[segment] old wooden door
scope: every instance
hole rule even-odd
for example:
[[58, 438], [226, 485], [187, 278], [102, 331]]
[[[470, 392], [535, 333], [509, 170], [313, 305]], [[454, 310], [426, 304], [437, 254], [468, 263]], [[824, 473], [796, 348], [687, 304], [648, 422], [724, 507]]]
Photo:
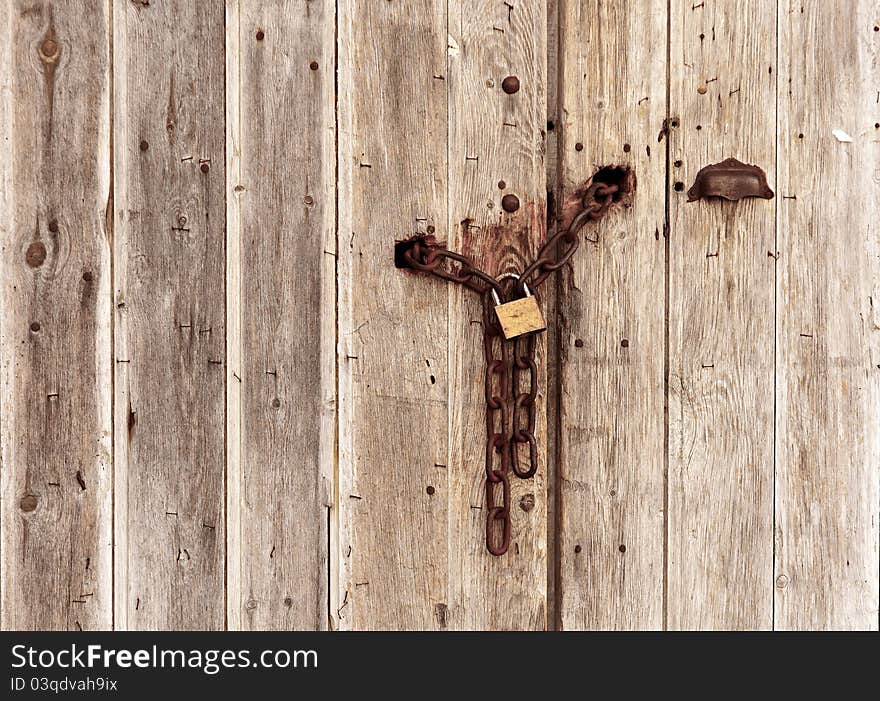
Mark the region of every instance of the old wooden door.
[[[0, 4], [0, 142], [2, 518], [2, 626], [7, 629], [383, 629], [878, 628], [880, 513], [880, 315], [876, 303], [880, 257], [880, 12], [874, 0], [203, 0], [14, 0]], [[540, 247], [560, 204], [602, 166], [629, 165], [638, 179], [631, 208], [618, 208], [594, 228], [571, 262], [540, 290], [549, 328], [538, 343], [538, 475], [512, 484], [512, 548], [495, 558], [484, 547], [481, 303], [468, 290], [394, 268], [393, 243], [417, 233], [431, 234], [495, 274], [521, 271]], [[731, 156], [763, 168], [776, 198], [685, 202], [699, 168]], [[504, 195], [516, 195], [518, 208], [501, 208]]]

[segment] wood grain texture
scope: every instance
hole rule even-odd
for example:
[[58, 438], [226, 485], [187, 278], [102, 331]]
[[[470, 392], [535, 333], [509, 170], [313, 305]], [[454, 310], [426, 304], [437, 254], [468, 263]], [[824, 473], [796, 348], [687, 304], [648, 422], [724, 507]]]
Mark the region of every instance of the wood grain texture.
[[359, 0], [339, 4], [339, 226], [338, 230], [339, 350], [339, 486], [337, 491], [339, 580], [330, 605], [334, 627], [362, 629], [440, 629], [448, 626], [447, 547], [449, 489], [447, 479], [447, 289], [441, 282], [393, 268], [393, 243], [417, 232], [435, 232], [442, 239], [446, 223], [446, 63], [447, 41], [445, 6], [432, 0], [398, 3]]
[[[448, 83], [449, 87], [449, 198], [448, 229], [451, 248], [471, 257], [479, 267], [493, 275], [521, 271], [533, 259], [546, 237], [546, 179], [544, 157], [546, 113], [546, 7], [543, 0], [525, 0], [514, 3], [479, 1], [450, 3]], [[450, 473], [450, 627], [470, 629], [542, 629], [546, 627], [547, 553], [546, 514], [547, 410], [546, 335], [538, 336], [538, 424], [535, 432], [538, 448], [539, 470], [532, 479], [520, 480], [511, 475], [511, 546], [501, 558], [490, 555], [485, 546], [485, 411], [481, 300], [474, 292], [457, 287], [450, 289], [449, 346], [450, 370], [449, 399]], [[501, 209], [502, 196], [511, 194], [518, 198], [519, 208], [512, 213]], [[509, 95], [502, 85], [509, 75], [519, 79], [519, 89]]]
[[[559, 446], [559, 396], [561, 389], [561, 374], [559, 370], [559, 333], [561, 325], [557, 320], [559, 313], [558, 298], [559, 278], [546, 284], [542, 297], [545, 317], [552, 320], [546, 333], [547, 392], [546, 396], [547, 428], [546, 498], [547, 546], [547, 592], [546, 628], [556, 630], [560, 628], [559, 592], [560, 574], [558, 540], [559, 506], [560, 500], [558, 470]], [[546, 56], [547, 75], [545, 89], [547, 123], [544, 144], [548, 220], [558, 215], [558, 204], [555, 198], [559, 191], [559, 145], [558, 112], [561, 102], [559, 98], [560, 54], [560, 0], [546, 0], [547, 23]]]
[[136, 3], [118, 0], [114, 4], [115, 197], [117, 238], [114, 253], [115, 291], [115, 472], [117, 626], [135, 629], [222, 629], [225, 624], [224, 416], [225, 412], [225, 243], [224, 2]]
[[112, 625], [111, 415], [110, 258], [112, 228], [107, 220], [110, 190], [110, 24], [107, 3], [85, 2], [80, 4], [7, 2], [0, 9], [0, 220], [2, 275], [0, 328], [2, 483], [2, 628], [7, 629], [106, 629]]
[[232, 196], [238, 198], [237, 237], [228, 250], [238, 252], [238, 286], [229, 290], [240, 310], [239, 371], [232, 374], [240, 397], [240, 462], [229, 461], [229, 470], [240, 470], [238, 500], [228, 508], [240, 510], [240, 550], [228, 559], [230, 569], [238, 568], [239, 591], [231, 605], [240, 609], [231, 615], [246, 629], [320, 629], [328, 626], [328, 529], [333, 467], [333, 402], [335, 390], [335, 285], [334, 2], [313, 2], [304, 8], [301, 2], [279, 1], [256, 3], [235, 3], [239, 65], [229, 92], [237, 92], [237, 159]]
[[582, 244], [560, 284], [561, 423], [560, 446], [561, 531], [558, 536], [561, 573], [560, 612], [563, 629], [655, 629], [663, 626], [664, 478], [664, 407], [665, 145], [656, 139], [666, 113], [666, 1], [610, 3], [571, 0], [561, 5], [560, 201], [564, 201], [601, 166], [627, 163], [636, 171], [637, 187], [632, 207], [612, 210], [598, 226], [590, 226], [582, 232]]
[[[791, 2], [779, 2], [780, 55], [779, 136], [779, 198], [777, 321], [776, 561], [775, 576], [776, 627], [780, 629], [878, 629], [878, 530], [880, 522], [880, 434], [877, 430], [880, 401], [880, 242], [877, 226], [880, 201], [880, 107], [877, 89], [880, 84], [880, 19], [876, 2]], [[852, 137], [853, 143], [840, 143], [831, 132], [838, 128]]]
[[773, 490], [774, 285], [775, 200], [751, 199], [735, 202], [716, 200], [685, 203], [686, 193], [700, 167], [731, 157], [766, 169], [774, 189], [776, 81], [775, 5], [758, 0], [694, 3], [689, 0], [673, 0], [671, 7], [669, 158], [670, 175], [669, 384], [668, 625], [670, 629], [764, 629], [772, 626]]

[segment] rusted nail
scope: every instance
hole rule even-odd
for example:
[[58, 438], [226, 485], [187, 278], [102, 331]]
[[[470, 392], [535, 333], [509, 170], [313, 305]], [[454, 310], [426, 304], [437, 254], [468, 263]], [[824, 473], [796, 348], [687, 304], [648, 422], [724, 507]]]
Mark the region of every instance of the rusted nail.
[[429, 495], [434, 495], [435, 493], [435, 489], [433, 486], [429, 485], [426, 488], [426, 493]]
[[58, 223], [56, 219], [53, 219], [49, 221], [47, 228], [49, 232], [53, 233], [57, 233], [59, 231], [59, 227]]
[[535, 506], [535, 498], [533, 494], [525, 494], [520, 498], [519, 503], [520, 508], [527, 513], [531, 511]]
[[575, 145], [575, 150], [579, 152], [582, 151], [583, 151], [584, 146], [583, 145], [581, 142], [577, 142]]
[[149, 143], [145, 140], [141, 140], [139, 144], [139, 147], [141, 151], [147, 151], [149, 147]]
[[209, 164], [207, 162], [203, 162], [200, 167], [201, 172], [204, 173], [208, 173], [210, 168]]
[[772, 199], [774, 195], [767, 182], [766, 175], [760, 167], [743, 163], [734, 158], [729, 158], [721, 162], [703, 167], [698, 173], [692, 186], [688, 191], [688, 202], [710, 197], [718, 197], [734, 201], [749, 197]]
[[513, 94], [519, 91], [520, 87], [520, 81], [518, 77], [510, 75], [503, 79], [502, 84], [502, 90], [507, 94]]
[[259, 42], [263, 40], [265, 35], [263, 31], [264, 30], [258, 30], [256, 33], [256, 38]]
[[303, 199], [303, 203], [308, 206], [310, 206], [314, 204], [314, 200], [312, 196], [308, 195], [306, 195]]
[[575, 546], [574, 551], [577, 554], [579, 554], [582, 550], [581, 544], [580, 546], [579, 544]]
[[312, 71], [314, 71], [318, 70], [319, 66], [318, 62], [313, 60], [310, 64], [309, 66]]
[[506, 182], [503, 180], [499, 180], [498, 184], [498, 188], [502, 190], [504, 190], [506, 187]]
[[580, 348], [584, 347], [584, 341], [581, 339], [576, 339], [574, 343], [575, 347]]
[[91, 272], [89, 271], [85, 271], [82, 276], [83, 281], [88, 283], [92, 281], [93, 280], [93, 276]]
[[30, 330], [35, 333], [40, 331], [41, 330], [41, 326], [39, 322], [34, 322], [30, 324]]
[[501, 201], [502, 207], [507, 213], [512, 213], [518, 210], [520, 206], [520, 202], [518, 197], [513, 194], [508, 194], [503, 196]]

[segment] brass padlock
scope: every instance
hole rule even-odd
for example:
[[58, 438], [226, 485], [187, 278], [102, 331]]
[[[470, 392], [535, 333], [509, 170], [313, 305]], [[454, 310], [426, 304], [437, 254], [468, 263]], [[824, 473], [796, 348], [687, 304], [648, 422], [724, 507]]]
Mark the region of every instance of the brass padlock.
[[501, 303], [496, 290], [492, 289], [492, 296], [495, 303], [495, 312], [506, 340], [546, 330], [546, 324], [536, 299], [529, 290], [527, 285], [523, 284], [523, 290], [526, 296], [509, 302]]

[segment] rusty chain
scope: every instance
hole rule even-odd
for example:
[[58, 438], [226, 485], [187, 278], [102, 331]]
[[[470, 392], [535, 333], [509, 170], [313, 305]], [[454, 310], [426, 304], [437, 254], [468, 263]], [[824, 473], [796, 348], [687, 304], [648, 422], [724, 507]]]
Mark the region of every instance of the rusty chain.
[[[493, 290], [500, 301], [524, 295], [526, 285], [533, 290], [569, 261], [579, 246], [581, 229], [589, 222], [598, 220], [607, 213], [620, 189], [618, 185], [593, 181], [584, 192], [580, 209], [567, 227], [559, 230], [545, 242], [534, 261], [518, 276], [509, 274], [496, 278], [477, 268], [468, 257], [417, 236], [403, 254], [406, 266], [464, 286], [479, 293], [483, 300], [483, 332], [485, 367], [486, 443], [485, 469], [486, 477], [486, 546], [491, 555], [500, 556], [508, 550], [511, 534], [510, 501], [510, 471], [522, 479], [533, 478], [539, 465], [536, 437], [538, 378], [536, 355], [537, 342], [534, 334], [518, 337], [506, 342], [495, 312], [496, 303], [492, 297]], [[528, 450], [528, 468], [522, 469], [521, 454]], [[503, 285], [505, 278], [515, 278], [513, 285]], [[528, 380], [523, 388], [523, 376]], [[496, 501], [500, 490], [501, 502]]]
[[[536, 336], [532, 334], [514, 339], [513, 344], [514, 352], [512, 370], [512, 382], [514, 403], [512, 414], [512, 421], [514, 428], [512, 432], [511, 455], [511, 465], [514, 473], [518, 478], [525, 479], [533, 477], [537, 470], [537, 445], [535, 435], [537, 412], [536, 402], [538, 389], [538, 382], [536, 357]], [[520, 469], [519, 446], [527, 443], [529, 458], [529, 466], [526, 470]], [[528, 369], [528, 390], [523, 393], [521, 383], [521, 374]], [[522, 414], [526, 414], [520, 428], [515, 428], [523, 418]]]
[[[483, 313], [485, 372], [486, 425], [486, 454], [485, 459], [486, 481], [486, 542], [488, 551], [494, 555], [501, 555], [508, 549], [510, 540], [510, 487], [509, 476], [511, 461], [511, 422], [510, 403], [511, 383], [509, 344], [505, 343], [500, 326], [493, 312], [492, 300], [484, 298]], [[496, 489], [501, 487], [502, 504], [496, 504]], [[501, 528], [500, 541], [495, 534], [499, 521]], [[500, 357], [496, 356], [495, 347], [500, 347]]]

